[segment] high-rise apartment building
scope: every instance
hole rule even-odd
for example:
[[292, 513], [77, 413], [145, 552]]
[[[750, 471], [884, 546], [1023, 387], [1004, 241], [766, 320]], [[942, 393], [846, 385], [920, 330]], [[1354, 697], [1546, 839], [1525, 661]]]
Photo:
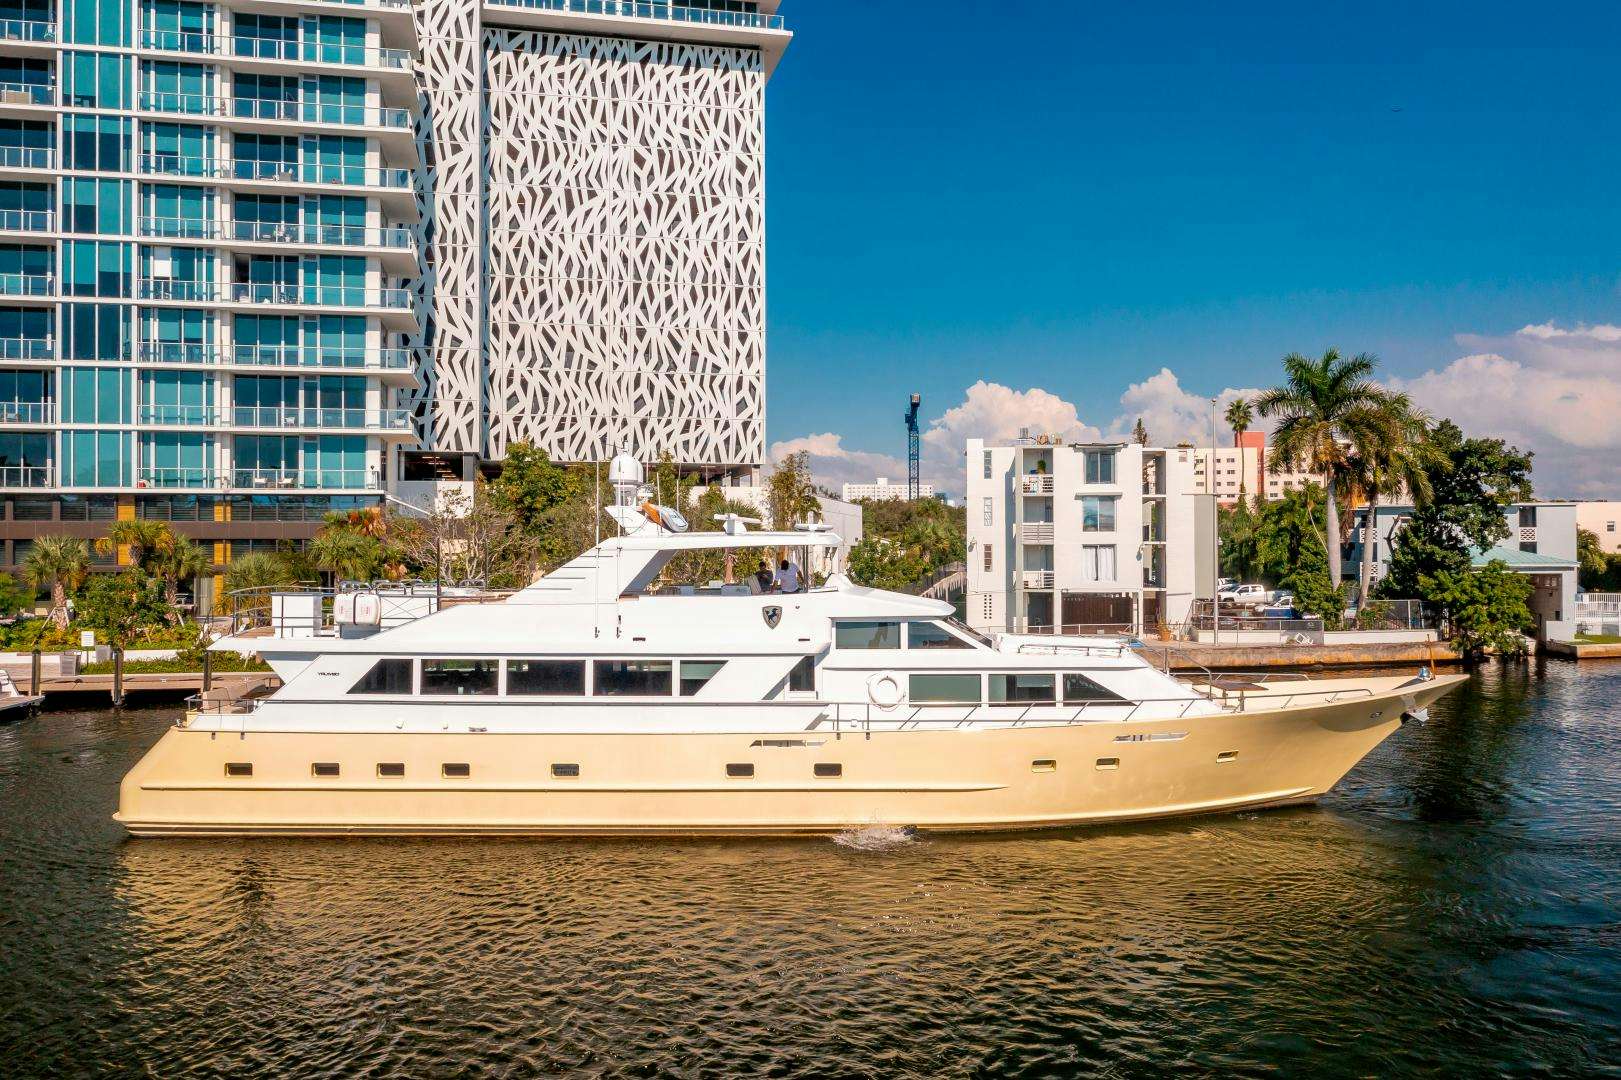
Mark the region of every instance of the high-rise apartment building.
[[569, 462], [605, 458], [619, 445], [713, 473], [743, 473], [763, 459], [763, 89], [789, 37], [770, 2], [688, 0], [688, 5], [593, 0], [0, 0], [0, 569], [14, 569], [41, 532], [100, 536], [115, 518], [159, 518], [211, 545], [217, 568], [248, 549], [312, 536], [326, 511], [376, 504], [404, 475], [463, 478], [524, 437]]

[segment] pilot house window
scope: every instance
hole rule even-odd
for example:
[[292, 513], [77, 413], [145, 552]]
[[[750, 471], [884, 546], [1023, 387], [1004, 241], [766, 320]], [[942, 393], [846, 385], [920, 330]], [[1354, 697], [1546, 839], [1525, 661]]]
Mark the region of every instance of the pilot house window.
[[533, 660], [508, 660], [507, 665], [507, 694], [512, 695], [539, 695], [582, 696], [585, 692], [585, 666], [583, 661]]
[[1055, 699], [1055, 680], [1052, 674], [994, 674], [989, 676], [989, 700], [993, 703], [1053, 703]]
[[604, 696], [669, 696], [672, 691], [672, 665], [670, 661], [606, 660], [594, 662], [595, 695]]
[[968, 649], [973, 647], [969, 643], [951, 633], [937, 623], [922, 621], [913, 621], [908, 623], [908, 649]]
[[455, 659], [424, 659], [422, 663], [422, 680], [421, 693], [425, 695], [468, 695], [495, 694], [497, 690], [497, 662], [493, 660]]
[[412, 692], [412, 662], [408, 659], [383, 659], [376, 662], [373, 666], [350, 690], [349, 694], [392, 694], [407, 695]]
[[725, 666], [725, 661], [703, 660], [682, 660], [681, 664], [680, 693], [684, 697], [697, 695], [710, 680]]
[[835, 644], [837, 648], [849, 650], [884, 649], [901, 649], [900, 623], [895, 621], [848, 620], [837, 623], [835, 630]]

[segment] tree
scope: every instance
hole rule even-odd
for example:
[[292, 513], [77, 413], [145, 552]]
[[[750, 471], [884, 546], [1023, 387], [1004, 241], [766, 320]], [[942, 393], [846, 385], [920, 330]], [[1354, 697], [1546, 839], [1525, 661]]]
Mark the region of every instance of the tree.
[[9, 574], [0, 574], [0, 617], [11, 618], [33, 605], [35, 597], [33, 592], [25, 588]]
[[1313, 483], [1287, 493], [1282, 498], [1263, 503], [1256, 520], [1254, 545], [1260, 578], [1293, 593], [1299, 610], [1323, 619], [1325, 628], [1337, 629], [1341, 622], [1344, 605], [1344, 588], [1333, 581], [1330, 575], [1321, 531], [1326, 517], [1324, 490]]
[[[913, 500], [862, 500], [864, 540], [883, 541], [889, 548], [867, 548], [862, 555], [864, 569], [859, 570], [854, 548], [849, 561], [852, 580], [877, 587], [904, 588], [954, 563], [962, 563], [966, 557], [966, 509], [961, 507], [950, 507], [937, 498]], [[903, 581], [899, 576], [909, 569], [916, 572], [913, 577]], [[877, 586], [879, 580], [888, 581], [889, 585]]]
[[142, 632], [162, 625], [167, 619], [169, 608], [164, 599], [160, 580], [135, 568], [120, 573], [96, 575], [85, 589], [78, 603], [78, 621], [99, 633], [105, 643], [116, 649], [121, 649]]
[[1399, 497], [1404, 491], [1417, 507], [1428, 506], [1433, 490], [1428, 469], [1439, 462], [1439, 452], [1431, 443], [1429, 436], [1430, 419], [1426, 413], [1413, 407], [1405, 394], [1388, 394], [1346, 462], [1345, 477], [1349, 488], [1363, 496], [1366, 506], [1358, 596], [1365, 602], [1372, 594], [1375, 559], [1377, 512], [1381, 497]]
[[[1250, 404], [1245, 398], [1237, 398], [1230, 402], [1225, 412], [1225, 419], [1233, 433], [1235, 450], [1239, 448], [1241, 437], [1252, 426], [1253, 416]], [[1240, 502], [1245, 501], [1246, 472], [1240, 455]], [[1263, 494], [1258, 492], [1258, 497]]]
[[1132, 433], [1132, 441], [1139, 445], [1144, 446], [1148, 445], [1149, 437], [1141, 417], [1138, 417], [1135, 422]]
[[183, 620], [179, 607], [179, 586], [181, 581], [194, 579], [209, 572], [213, 566], [213, 558], [187, 536], [173, 536], [169, 543], [158, 551], [152, 561], [154, 567], [164, 586], [165, 600], [168, 605], [170, 618], [177, 625]]
[[851, 580], [859, 585], [895, 591], [904, 589], [925, 577], [929, 567], [918, 555], [899, 543], [880, 537], [865, 538], [851, 549], [848, 569]]
[[376, 577], [383, 564], [384, 556], [383, 544], [378, 540], [347, 528], [329, 526], [322, 529], [311, 542], [308, 552], [320, 569], [333, 572], [341, 580], [369, 581]]
[[527, 570], [533, 545], [509, 508], [491, 496], [486, 482], [478, 481], [471, 496], [456, 491], [444, 497], [429, 515], [418, 517], [394, 516], [390, 520], [389, 541], [409, 561], [420, 566], [437, 568], [443, 580], [481, 583], [489, 588], [520, 587], [528, 584]]
[[24, 575], [37, 587], [50, 585], [52, 605], [48, 616], [58, 629], [65, 629], [68, 623], [67, 600], [84, 582], [89, 572], [89, 552], [84, 539], [58, 535], [42, 535], [36, 539], [23, 564]]
[[1219, 508], [1219, 543], [1221, 574], [1242, 581], [1254, 580], [1260, 577], [1256, 535], [1258, 516], [1250, 507], [1246, 500], [1241, 500], [1231, 508]]
[[547, 514], [569, 498], [573, 487], [568, 470], [552, 462], [545, 451], [525, 440], [509, 444], [499, 477], [489, 482], [488, 495], [494, 502], [512, 514], [520, 527], [531, 534], [539, 531]]
[[149, 575], [157, 572], [155, 565], [161, 554], [174, 544], [176, 537], [171, 528], [163, 522], [149, 519], [120, 520], [109, 526], [108, 535], [95, 541], [96, 552], [105, 555], [115, 555], [121, 547], [128, 547], [129, 563]]
[[1524, 633], [1535, 625], [1527, 603], [1534, 586], [1525, 576], [1512, 572], [1500, 560], [1493, 560], [1483, 567], [1458, 571], [1450, 568], [1422, 578], [1421, 587], [1426, 597], [1439, 608], [1444, 618], [1453, 647], [1466, 657], [1477, 657], [1487, 652], [1516, 656], [1526, 650]]
[[808, 452], [801, 452], [788, 455], [778, 461], [766, 485], [770, 524], [771, 528], [782, 531], [791, 530], [796, 524], [820, 515], [820, 506], [810, 472]]
[[1606, 585], [1610, 561], [1609, 556], [1604, 551], [1599, 537], [1588, 529], [1577, 527], [1577, 548], [1579, 583], [1584, 591], [1602, 591]]
[[1323, 476], [1326, 501], [1325, 543], [1330, 581], [1337, 587], [1341, 579], [1340, 518], [1336, 495], [1344, 481], [1348, 446], [1360, 446], [1389, 418], [1384, 414], [1391, 396], [1369, 378], [1378, 360], [1368, 353], [1347, 359], [1331, 348], [1316, 360], [1294, 352], [1283, 359], [1285, 383], [1261, 393], [1254, 406], [1261, 416], [1278, 420], [1273, 433], [1272, 471], [1280, 472], [1303, 460], [1309, 470]]

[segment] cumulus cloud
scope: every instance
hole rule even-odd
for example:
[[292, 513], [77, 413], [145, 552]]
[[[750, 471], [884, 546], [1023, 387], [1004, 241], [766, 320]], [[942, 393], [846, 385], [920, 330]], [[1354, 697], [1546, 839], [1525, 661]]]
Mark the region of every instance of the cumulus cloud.
[[[1171, 446], [1184, 442], [1207, 446], [1211, 440], [1211, 406], [1209, 397], [1197, 395], [1182, 388], [1178, 378], [1170, 369], [1162, 367], [1156, 374], [1127, 388], [1119, 403], [1120, 412], [1108, 429], [1111, 438], [1129, 438], [1137, 419], [1141, 418], [1152, 445]], [[1217, 395], [1217, 440], [1227, 439], [1229, 431], [1224, 416], [1227, 406], [1236, 398], [1254, 399], [1260, 391], [1255, 388], [1226, 388]], [[1270, 430], [1269, 422], [1256, 415], [1252, 423], [1252, 430]]]
[[841, 435], [829, 431], [772, 443], [767, 452], [770, 461], [777, 462], [792, 454], [803, 452], [807, 454], [812, 474], [816, 481], [837, 493], [843, 482], [872, 483], [876, 477], [883, 476], [904, 483], [907, 465], [901, 459], [882, 454], [851, 449], [844, 446]]
[[1474, 351], [1437, 370], [1389, 381], [1437, 416], [1450, 417], [1470, 434], [1499, 437], [1520, 448], [1534, 451], [1536, 489], [1542, 497], [1614, 497], [1621, 489], [1621, 381], [1621, 327], [1604, 324], [1567, 329], [1546, 323], [1526, 326], [1505, 337], [1458, 335], [1459, 344]]

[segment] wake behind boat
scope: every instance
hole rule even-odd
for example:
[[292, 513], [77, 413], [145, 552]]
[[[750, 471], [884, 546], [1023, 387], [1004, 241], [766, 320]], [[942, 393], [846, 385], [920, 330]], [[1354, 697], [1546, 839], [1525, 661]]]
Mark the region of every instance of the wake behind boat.
[[686, 550], [727, 549], [754, 556], [790, 549], [837, 549], [838, 537], [826, 532], [751, 532], [734, 520], [723, 533], [680, 533], [681, 520], [624, 492], [610, 512], [625, 530], [523, 590], [500, 598], [382, 589], [280, 600], [278, 623], [220, 641], [215, 648], [260, 653], [285, 682], [272, 697], [248, 702], [198, 702], [125, 777], [117, 819], [136, 835], [348, 834], [826, 834], [874, 826], [936, 830], [1025, 829], [1288, 805], [1316, 800], [1397, 727], [1463, 680], [1464, 676], [1182, 681], [1152, 667], [1126, 640], [975, 635], [940, 601], [860, 587], [839, 575], [801, 593], [754, 593], [748, 585], [655, 588], [668, 561]]

